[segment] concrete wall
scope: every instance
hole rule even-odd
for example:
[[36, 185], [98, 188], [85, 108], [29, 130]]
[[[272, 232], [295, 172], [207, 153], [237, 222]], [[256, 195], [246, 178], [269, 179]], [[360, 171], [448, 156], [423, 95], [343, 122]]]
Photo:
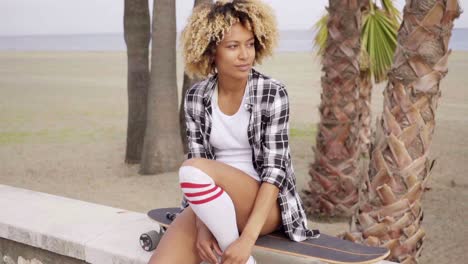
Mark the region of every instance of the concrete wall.
[[26, 264], [29, 260], [30, 264], [35, 259], [34, 264], [58, 263], [63, 264], [82, 264], [86, 263], [85, 261], [76, 259], [69, 257], [57, 254], [53, 252], [41, 249], [20, 243], [2, 238], [0, 238], [0, 263], [6, 263], [11, 262], [18, 263], [22, 262]]
[[159, 226], [143, 214], [67, 198], [8, 186], [0, 185], [0, 224], [1, 252], [5, 255], [11, 254], [11, 258], [16, 262], [19, 255], [29, 260], [33, 258], [43, 258], [43, 264], [56, 263], [89, 263], [110, 264], [117, 263], [146, 264], [152, 253], [142, 250], [139, 244], [139, 235], [150, 230], [159, 230]]
[[[152, 253], [144, 251], [139, 244], [139, 238], [141, 234], [150, 230], [159, 231], [159, 226], [144, 214], [81, 201], [4, 185], [0, 185], [0, 264], [80, 264], [85, 263], [108, 264], [146, 264]], [[324, 264], [319, 261], [312, 261], [297, 257], [287, 256], [262, 250], [254, 250], [253, 254], [258, 263], [280, 264], [285, 263], [306, 264]], [[380, 262], [379, 264], [389, 263], [391, 262]]]

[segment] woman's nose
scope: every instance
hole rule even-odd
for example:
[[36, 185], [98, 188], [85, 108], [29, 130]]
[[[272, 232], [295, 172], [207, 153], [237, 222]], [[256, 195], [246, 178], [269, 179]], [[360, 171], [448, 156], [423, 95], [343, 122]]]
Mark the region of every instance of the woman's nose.
[[248, 55], [249, 57], [248, 51], [246, 47], [242, 47], [240, 48], [239, 57], [240, 59], [244, 59], [248, 58]]

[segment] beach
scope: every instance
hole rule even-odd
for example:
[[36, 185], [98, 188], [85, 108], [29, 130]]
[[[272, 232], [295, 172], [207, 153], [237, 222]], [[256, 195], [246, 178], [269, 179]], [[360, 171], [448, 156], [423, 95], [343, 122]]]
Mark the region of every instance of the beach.
[[[58, 51], [54, 52], [34, 51], [0, 51], [0, 184], [24, 188], [144, 213], [151, 209], [159, 207], [179, 206], [181, 195], [176, 172], [146, 176], [138, 175], [138, 165], [124, 165], [127, 119], [126, 52]], [[468, 91], [465, 87], [466, 70], [468, 66], [468, 52], [453, 51], [449, 59], [449, 73], [441, 82], [442, 94], [436, 116], [436, 125], [430, 157], [437, 160], [429, 180], [431, 189], [425, 195], [423, 201], [424, 214], [423, 227], [426, 233], [424, 249], [419, 263], [464, 263], [468, 257], [468, 224], [468, 176], [468, 118]], [[262, 72], [284, 83], [289, 93], [291, 110], [291, 145], [293, 162], [296, 173], [298, 189], [303, 189], [309, 180], [308, 168], [313, 159], [316, 125], [319, 121], [318, 106], [320, 102], [320, 62], [311, 52], [281, 52], [257, 67]], [[309, 226], [330, 234], [337, 234], [347, 230], [347, 222], [309, 219]], [[382, 112], [382, 94], [385, 84], [380, 84], [375, 87], [372, 100], [373, 120]], [[178, 78], [179, 96], [183, 73], [180, 53], [178, 59]]]

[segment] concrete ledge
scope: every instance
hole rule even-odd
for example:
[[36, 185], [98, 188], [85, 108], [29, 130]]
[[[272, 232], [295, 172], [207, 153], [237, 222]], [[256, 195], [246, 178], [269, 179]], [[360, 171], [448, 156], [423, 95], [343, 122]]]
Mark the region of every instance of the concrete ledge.
[[[5, 254], [14, 261], [20, 258], [35, 259], [43, 264], [54, 263], [72, 264], [85, 263], [108, 264], [146, 264], [152, 253], [144, 251], [139, 244], [139, 235], [150, 230], [159, 230], [159, 226], [143, 214], [67, 198], [4, 185], [0, 185], [0, 264]], [[261, 250], [256, 250], [252, 253], [259, 263], [269, 263], [324, 264], [319, 261], [312, 261], [301, 258], [282, 255]], [[387, 264], [392, 262], [382, 261], [378, 264]]]
[[65, 256], [91, 263], [119, 263], [146, 264], [152, 254], [141, 249], [138, 239], [140, 234], [152, 229], [159, 230], [159, 226], [143, 214], [67, 198], [18, 188], [0, 185], [0, 237], [37, 248], [49, 251]]

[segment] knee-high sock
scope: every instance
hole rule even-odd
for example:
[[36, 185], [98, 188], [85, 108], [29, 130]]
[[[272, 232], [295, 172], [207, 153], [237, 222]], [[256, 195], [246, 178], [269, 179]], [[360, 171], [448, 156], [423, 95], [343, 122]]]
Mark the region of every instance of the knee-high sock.
[[[198, 217], [208, 228], [217, 240], [222, 251], [224, 252], [230, 244], [236, 240], [239, 236], [234, 205], [230, 197], [221, 187], [217, 186], [211, 177], [196, 167], [190, 166], [182, 166], [179, 171], [179, 178], [182, 191], [189, 202], [192, 209]], [[246, 264], [252, 264], [256, 262], [251, 255]]]

